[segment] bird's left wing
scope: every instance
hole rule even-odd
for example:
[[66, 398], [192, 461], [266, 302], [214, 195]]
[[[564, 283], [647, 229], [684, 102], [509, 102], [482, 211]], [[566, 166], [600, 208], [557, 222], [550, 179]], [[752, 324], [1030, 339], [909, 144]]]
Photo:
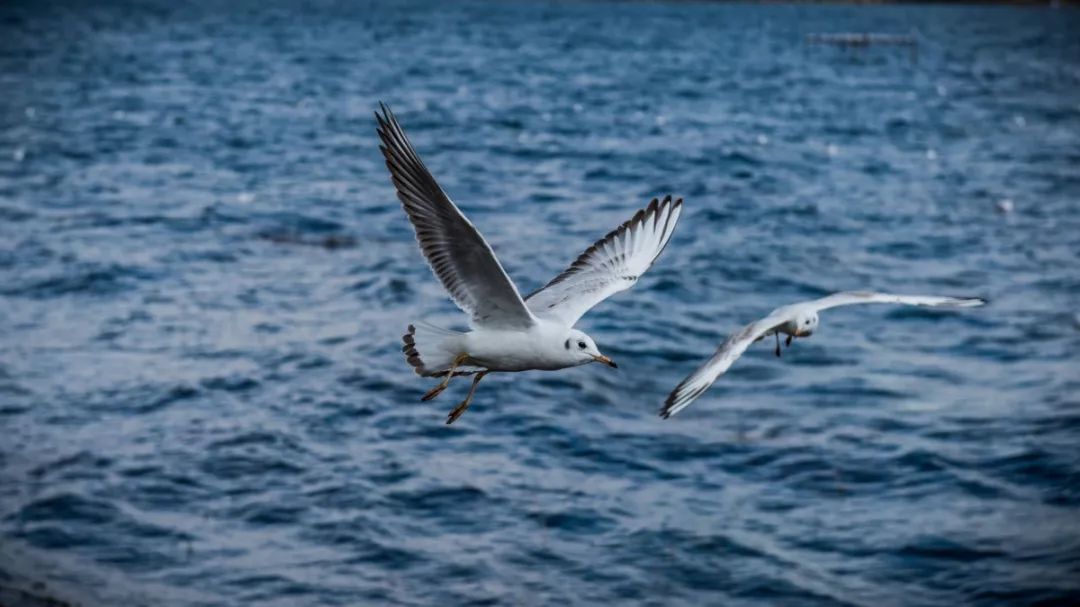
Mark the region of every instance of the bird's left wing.
[[591, 246], [565, 270], [546, 285], [525, 298], [527, 305], [535, 316], [557, 320], [569, 327], [574, 325], [587, 311], [608, 297], [633, 286], [644, 272], [649, 269], [668, 243], [681, 214], [683, 199], [672, 200], [670, 195], [662, 201], [655, 199], [644, 209], [638, 211], [634, 216]]
[[755, 341], [775, 330], [795, 315], [790, 306], [777, 309], [768, 316], [750, 324], [730, 335], [720, 346], [709, 360], [683, 380], [669, 395], [659, 413], [665, 419], [677, 413], [689, 405], [714, 383], [746, 350]]
[[901, 295], [864, 291], [847, 291], [833, 294], [807, 303], [818, 311], [846, 305], [876, 303], [886, 303], [930, 307], [958, 308], [977, 307], [985, 304], [986, 300], [979, 298], [963, 298], [936, 296], [914, 295]]

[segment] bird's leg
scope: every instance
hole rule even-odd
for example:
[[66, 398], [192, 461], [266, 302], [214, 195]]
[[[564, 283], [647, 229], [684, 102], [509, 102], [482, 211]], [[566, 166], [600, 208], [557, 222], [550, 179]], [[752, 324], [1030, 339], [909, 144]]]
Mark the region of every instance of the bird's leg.
[[794, 338], [794, 336], [789, 334], [784, 345], [789, 348]]
[[471, 387], [465, 399], [449, 413], [446, 424], [451, 424], [459, 418], [465, 411], [469, 405], [479, 382], [489, 371], [481, 371], [475, 375]]
[[777, 357], [781, 357], [781, 353], [779, 336], [779, 332], [778, 331], [774, 333], [774, 334], [776, 338], [776, 343], [775, 354]]
[[421, 401], [428, 401], [433, 399], [443, 392], [447, 387], [454, 374], [457, 367], [467, 360], [468, 355], [463, 353], [458, 355], [454, 360], [450, 368], [447, 372], [442, 382], [426, 393], [421, 397]]

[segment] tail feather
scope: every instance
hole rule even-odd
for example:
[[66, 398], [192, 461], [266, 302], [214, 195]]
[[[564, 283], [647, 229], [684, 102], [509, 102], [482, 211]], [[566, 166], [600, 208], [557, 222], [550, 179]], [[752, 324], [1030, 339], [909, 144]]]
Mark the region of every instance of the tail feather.
[[415, 336], [415, 328], [411, 323], [408, 327], [408, 332], [402, 337], [404, 346], [402, 348], [407, 361], [417, 374], [422, 376], [426, 374], [422, 360], [416, 348]]
[[[412, 366], [415, 373], [421, 376], [432, 377], [445, 376], [460, 351], [456, 342], [461, 333], [421, 322], [408, 325], [408, 332], [402, 336], [403, 344], [402, 350], [408, 363]], [[469, 366], [458, 366], [453, 375], [468, 375], [478, 372], [480, 368]]]

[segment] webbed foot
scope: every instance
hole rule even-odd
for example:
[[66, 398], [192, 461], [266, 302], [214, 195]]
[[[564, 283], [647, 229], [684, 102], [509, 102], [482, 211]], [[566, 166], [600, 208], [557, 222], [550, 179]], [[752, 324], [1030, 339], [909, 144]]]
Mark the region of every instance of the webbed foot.
[[448, 386], [448, 382], [444, 382], [439, 384], [430, 390], [421, 397], [420, 401], [428, 401], [433, 399], [443, 392]]
[[446, 423], [448, 425], [454, 423], [465, 411], [468, 407], [470, 403], [467, 399], [461, 403], [450, 412], [447, 418]]

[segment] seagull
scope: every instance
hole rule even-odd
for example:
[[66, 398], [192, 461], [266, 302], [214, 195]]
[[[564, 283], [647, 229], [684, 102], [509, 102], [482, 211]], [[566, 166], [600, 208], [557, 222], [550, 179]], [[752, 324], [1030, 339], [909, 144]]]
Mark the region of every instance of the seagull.
[[593, 339], [573, 326], [586, 312], [609, 296], [632, 287], [667, 246], [681, 214], [682, 199], [653, 199], [648, 206], [584, 251], [571, 265], [542, 288], [523, 298], [480, 233], [443, 191], [418, 156], [392, 112], [380, 102], [381, 114], [376, 112], [381, 149], [402, 206], [415, 229], [420, 250], [456, 305], [468, 316], [472, 331], [458, 332], [419, 322], [411, 324], [403, 337], [405, 358], [418, 375], [443, 379], [420, 399], [425, 402], [438, 396], [455, 376], [474, 375], [467, 397], [450, 412], [445, 423], [452, 424], [468, 408], [479, 382], [487, 373], [532, 370], [555, 370], [597, 362], [616, 368], [616, 363], [599, 351]]
[[776, 335], [776, 356], [780, 356], [779, 334], [787, 334], [786, 345], [790, 346], [793, 339], [799, 337], [808, 337], [814, 333], [819, 323], [818, 312], [831, 308], [855, 304], [886, 303], [928, 307], [965, 308], [984, 305], [986, 301], [979, 298], [960, 298], [913, 295], [900, 295], [862, 291], [839, 292], [819, 299], [802, 302], [778, 308], [765, 317], [746, 326], [730, 335], [707, 362], [683, 380], [668, 397], [660, 412], [662, 418], [669, 418], [688, 406], [716, 381], [746, 350], [750, 344], [771, 335]]

